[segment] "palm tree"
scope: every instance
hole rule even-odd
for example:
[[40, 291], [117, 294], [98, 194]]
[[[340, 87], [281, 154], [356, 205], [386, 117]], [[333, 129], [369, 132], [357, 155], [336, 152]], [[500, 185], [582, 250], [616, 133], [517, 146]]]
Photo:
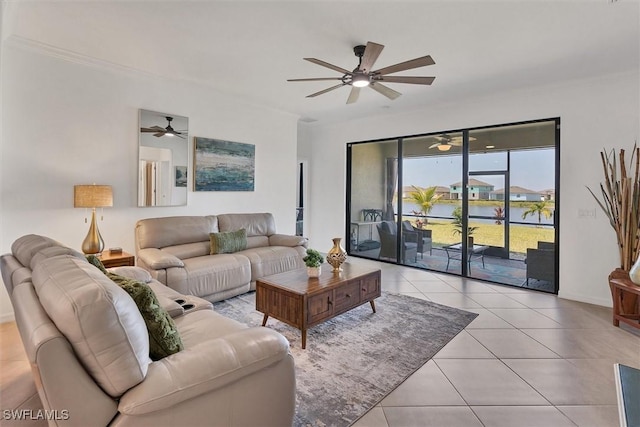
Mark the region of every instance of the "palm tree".
[[538, 219], [538, 223], [541, 224], [542, 216], [543, 214], [547, 219], [551, 218], [553, 212], [547, 205], [547, 201], [543, 201], [539, 202], [536, 202], [531, 205], [528, 210], [524, 211], [522, 215], [522, 220], [526, 219], [526, 217], [530, 215], [532, 216], [537, 215]]
[[436, 201], [440, 199], [441, 195], [436, 193], [436, 187], [434, 186], [423, 189], [416, 186], [412, 186], [414, 191], [409, 192], [407, 196], [402, 200], [415, 204], [420, 209], [417, 211], [411, 211], [416, 215], [424, 219], [424, 224], [426, 224], [427, 220], [426, 218], [433, 208]]

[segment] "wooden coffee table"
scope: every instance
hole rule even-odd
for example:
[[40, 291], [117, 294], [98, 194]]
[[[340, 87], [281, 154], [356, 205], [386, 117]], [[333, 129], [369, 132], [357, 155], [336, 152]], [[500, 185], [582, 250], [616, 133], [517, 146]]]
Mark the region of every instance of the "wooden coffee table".
[[376, 312], [374, 299], [381, 295], [381, 270], [346, 263], [342, 265], [343, 272], [333, 274], [331, 265], [326, 264], [322, 265], [322, 275], [318, 278], [308, 278], [306, 268], [294, 270], [261, 278], [256, 281], [256, 309], [264, 314], [262, 326], [265, 326], [268, 318], [273, 317], [292, 326], [301, 330], [302, 340], [302, 348], [306, 349], [306, 339], [307, 329], [363, 304], [369, 302], [374, 313]]

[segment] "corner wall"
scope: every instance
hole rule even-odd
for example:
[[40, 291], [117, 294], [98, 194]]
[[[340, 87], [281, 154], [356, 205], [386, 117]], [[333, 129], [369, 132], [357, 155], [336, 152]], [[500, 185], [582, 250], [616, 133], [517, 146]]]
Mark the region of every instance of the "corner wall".
[[[407, 114], [388, 115], [333, 125], [307, 125], [305, 144], [311, 147], [313, 162], [311, 204], [314, 208], [310, 212], [310, 246], [322, 250], [330, 248], [331, 238], [345, 234], [346, 143], [350, 142], [456, 129], [555, 117], [561, 117], [560, 168], [560, 293], [560, 297], [611, 307], [611, 298], [606, 277], [619, 263], [615, 236], [607, 219], [585, 187], [597, 188], [603, 177], [599, 154], [602, 149], [623, 148], [630, 149], [640, 136], [640, 74], [636, 71], [544, 87], [531, 88], [443, 105]], [[330, 177], [342, 185], [329, 187], [318, 185]], [[586, 209], [597, 212], [595, 217], [578, 216], [578, 211]]]
[[[247, 104], [198, 85], [170, 80], [82, 58], [60, 57], [59, 52], [47, 51], [14, 39], [7, 39], [2, 46], [2, 116], [0, 172], [0, 253], [7, 253], [16, 238], [29, 233], [46, 235], [78, 249], [88, 230], [84, 209], [73, 209], [73, 184], [112, 184], [114, 193], [114, 206], [104, 210], [104, 220], [98, 224], [107, 247], [118, 246], [129, 252], [134, 253], [134, 225], [140, 218], [180, 215], [196, 215], [239, 212], [272, 212], [276, 219], [278, 232], [295, 234], [295, 216], [297, 117]], [[256, 144], [255, 192], [193, 192], [190, 177], [187, 207], [137, 208], [138, 112], [140, 108], [189, 117], [189, 168], [193, 172], [193, 136], [200, 136]], [[12, 319], [12, 308], [3, 285], [0, 291], [0, 322]]]

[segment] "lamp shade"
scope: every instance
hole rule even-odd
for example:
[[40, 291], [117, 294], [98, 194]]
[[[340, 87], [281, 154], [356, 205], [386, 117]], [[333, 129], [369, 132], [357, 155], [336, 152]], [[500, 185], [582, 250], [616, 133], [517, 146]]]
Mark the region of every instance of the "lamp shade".
[[451, 145], [447, 143], [442, 143], [436, 147], [439, 149], [437, 150], [442, 151], [448, 151], [451, 149]]
[[74, 185], [74, 207], [78, 208], [113, 207], [113, 196], [112, 187], [109, 185]]

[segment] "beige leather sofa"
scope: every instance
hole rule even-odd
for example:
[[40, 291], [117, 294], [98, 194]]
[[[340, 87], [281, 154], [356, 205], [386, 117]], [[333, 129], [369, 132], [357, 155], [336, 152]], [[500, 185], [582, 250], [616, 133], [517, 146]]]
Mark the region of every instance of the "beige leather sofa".
[[[304, 267], [303, 257], [306, 253], [307, 239], [299, 236], [277, 234], [273, 215], [269, 213], [250, 213], [248, 214], [225, 214], [205, 216], [183, 216], [154, 218], [139, 220], [136, 225], [135, 233], [137, 265], [149, 271], [153, 278], [183, 294], [197, 296], [214, 302], [254, 290], [256, 278]], [[243, 228], [247, 231], [247, 249], [233, 253], [210, 255], [210, 233], [237, 231]]]
[[0, 257], [2, 277], [12, 301], [17, 325], [32, 368], [37, 389], [45, 410], [55, 415], [48, 425], [73, 426], [291, 426], [295, 404], [295, 383], [294, 364], [287, 339], [272, 330], [260, 327], [250, 328], [214, 312], [209, 302], [192, 296], [184, 296], [153, 280], [146, 271], [137, 267], [116, 267], [116, 273], [147, 281], [172, 316], [184, 344], [184, 350], [156, 361], [149, 359], [149, 339], [144, 321], [131, 297], [77, 252], [43, 236], [26, 235], [12, 244], [12, 253]]

